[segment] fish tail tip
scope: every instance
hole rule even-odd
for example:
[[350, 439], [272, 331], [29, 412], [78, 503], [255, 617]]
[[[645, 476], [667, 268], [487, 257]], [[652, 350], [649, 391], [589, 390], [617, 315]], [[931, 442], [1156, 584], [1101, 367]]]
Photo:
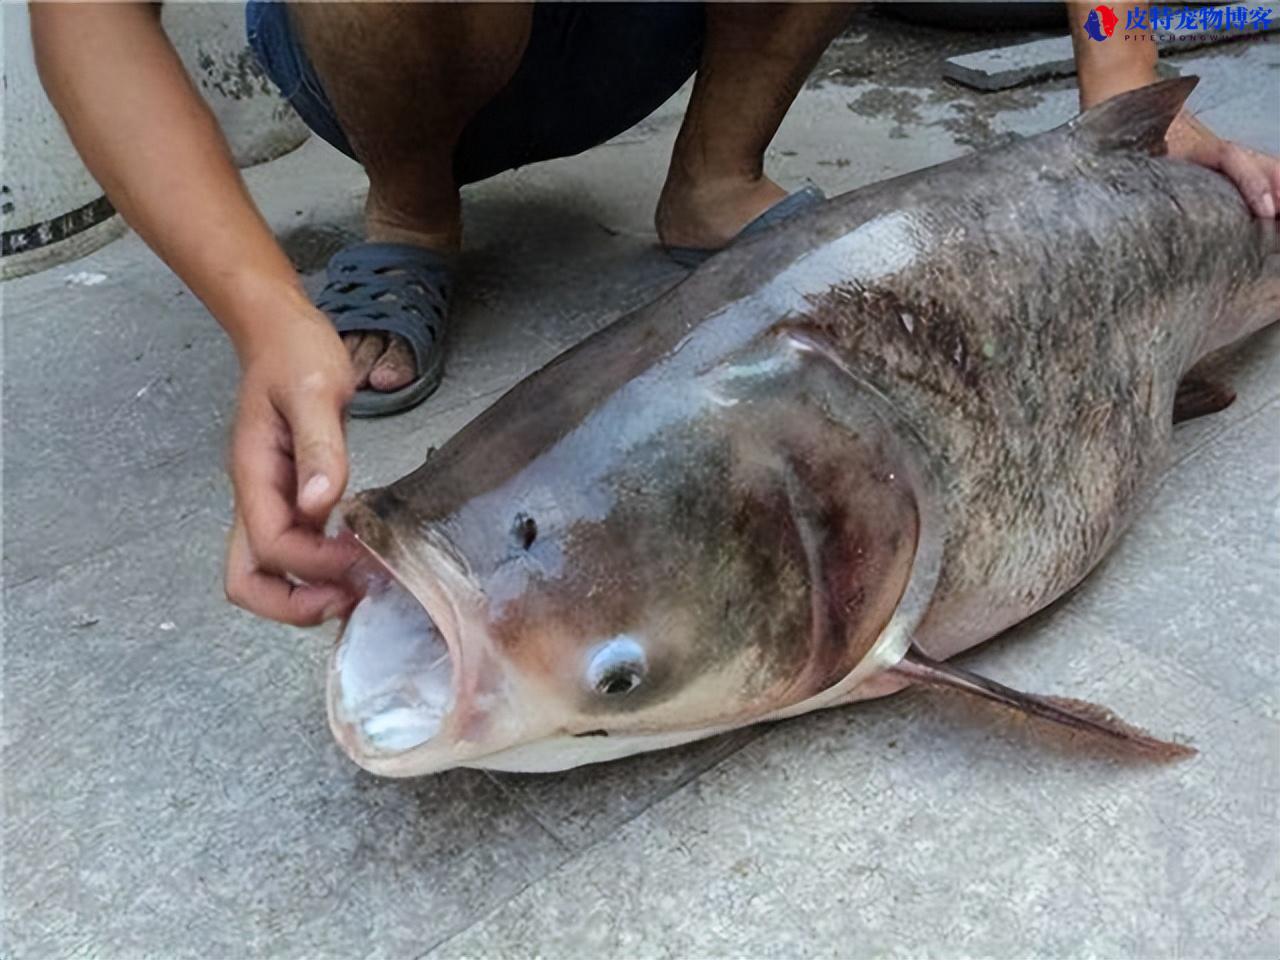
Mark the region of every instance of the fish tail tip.
[[1135, 746], [1147, 757], [1155, 762], [1172, 764], [1188, 760], [1199, 755], [1199, 750], [1193, 746], [1175, 741], [1169, 741], [1152, 738], [1145, 738], [1140, 742], [1129, 741]]

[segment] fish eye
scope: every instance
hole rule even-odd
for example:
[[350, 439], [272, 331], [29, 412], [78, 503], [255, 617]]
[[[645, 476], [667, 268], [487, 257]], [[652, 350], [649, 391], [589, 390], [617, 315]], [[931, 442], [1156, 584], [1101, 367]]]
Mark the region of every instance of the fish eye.
[[647, 663], [643, 648], [634, 640], [628, 637], [620, 637], [604, 643], [596, 650], [588, 664], [587, 679], [592, 688], [600, 694], [611, 697], [625, 695], [636, 689], [643, 681], [647, 672]]
[[512, 529], [512, 535], [516, 543], [524, 550], [530, 549], [538, 536], [538, 528], [534, 518], [524, 513], [519, 513], [515, 518]]
[[629, 670], [617, 670], [603, 677], [597, 687], [600, 693], [611, 696], [629, 693], [639, 685], [641, 678], [637, 673]]

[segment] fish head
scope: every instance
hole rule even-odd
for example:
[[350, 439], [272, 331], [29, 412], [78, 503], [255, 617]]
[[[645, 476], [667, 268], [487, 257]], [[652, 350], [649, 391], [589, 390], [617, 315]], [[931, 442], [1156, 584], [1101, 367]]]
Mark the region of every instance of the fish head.
[[330, 718], [337, 739], [358, 764], [378, 774], [409, 776], [460, 765], [523, 770], [558, 769], [680, 743], [763, 719], [835, 685], [863, 659], [893, 613], [911, 568], [918, 525], [908, 476], [896, 475], [871, 431], [855, 437], [811, 408], [813, 399], [743, 384], [741, 376], [672, 377], [613, 404], [604, 403], [533, 442], [520, 433], [520, 405], [502, 401], [413, 474], [385, 488], [359, 493], [346, 507], [344, 523], [376, 563], [334, 654], [330, 676]]

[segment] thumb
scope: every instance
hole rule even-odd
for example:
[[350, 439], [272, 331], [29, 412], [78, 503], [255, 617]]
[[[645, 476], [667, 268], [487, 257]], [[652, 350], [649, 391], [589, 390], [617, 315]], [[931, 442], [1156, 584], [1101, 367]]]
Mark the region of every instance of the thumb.
[[330, 403], [311, 395], [291, 405], [291, 409], [282, 410], [291, 430], [297, 485], [297, 507], [307, 518], [322, 524], [341, 496], [346, 485], [348, 472], [341, 400], [335, 396]]

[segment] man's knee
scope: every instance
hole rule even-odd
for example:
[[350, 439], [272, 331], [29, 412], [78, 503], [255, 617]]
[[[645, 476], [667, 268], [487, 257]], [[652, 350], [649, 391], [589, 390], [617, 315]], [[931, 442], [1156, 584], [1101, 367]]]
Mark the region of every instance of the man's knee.
[[396, 91], [408, 98], [428, 91], [433, 97], [457, 102], [464, 110], [488, 99], [505, 84], [518, 65], [529, 35], [531, 7], [524, 4], [466, 4], [350, 2], [346, 3], [295, 3], [290, 6], [291, 18], [303, 47], [331, 96], [340, 97], [334, 88], [356, 86], [359, 96]]

